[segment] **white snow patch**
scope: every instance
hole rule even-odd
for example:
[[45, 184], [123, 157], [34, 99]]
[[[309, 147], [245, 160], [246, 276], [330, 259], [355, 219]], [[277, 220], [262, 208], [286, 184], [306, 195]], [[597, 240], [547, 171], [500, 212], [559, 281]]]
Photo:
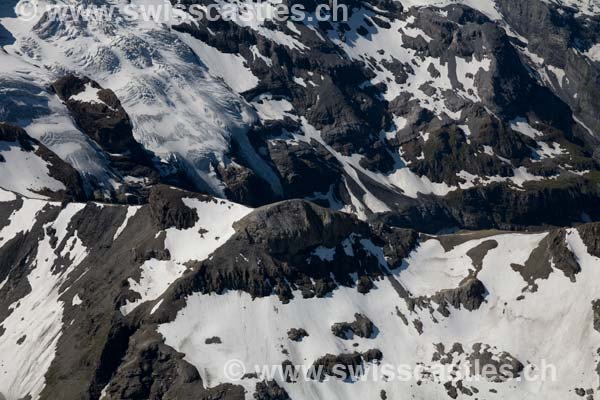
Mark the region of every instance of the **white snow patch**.
[[560, 144], [556, 142], [548, 143], [540, 141], [536, 143], [540, 148], [536, 152], [540, 158], [544, 159], [545, 158], [550, 158], [558, 156], [568, 154], [567, 150], [560, 146]]
[[163, 301], [163, 299], [160, 299], [153, 307], [150, 312], [151, 315], [155, 313], [158, 309], [162, 303]]
[[194, 227], [183, 230], [172, 228], [166, 229], [165, 247], [169, 250], [172, 259], [182, 263], [192, 260], [202, 261], [223, 244], [235, 233], [232, 225], [252, 211], [250, 208], [220, 199], [214, 199], [203, 201], [196, 199], [187, 198], [183, 200], [185, 205], [196, 210], [199, 218]]
[[456, 189], [456, 187], [443, 183], [432, 182], [427, 176], [418, 176], [408, 168], [404, 167], [397, 170], [390, 175], [389, 176], [389, 181], [394, 185], [402, 190], [407, 197], [417, 198], [418, 193], [425, 194], [434, 194], [439, 196], [443, 196]]
[[529, 124], [525, 118], [516, 118], [510, 122], [511, 129], [531, 138], [535, 140], [544, 134], [538, 130], [534, 128]]
[[121, 234], [127, 226], [127, 224], [131, 218], [133, 218], [141, 207], [142, 206], [129, 206], [128, 208], [127, 206], [127, 211], [123, 222], [119, 227], [115, 233], [113, 240], [116, 240]]
[[454, 4], [463, 4], [481, 12], [493, 20], [501, 20], [502, 16], [496, 8], [495, 2], [492, 0], [403, 0], [402, 3], [405, 7], [425, 7], [430, 6], [442, 8]]
[[336, 253], [336, 248], [328, 248], [324, 246], [319, 246], [313, 251], [312, 255], [317, 257], [321, 259], [323, 261], [333, 261], [334, 258]]
[[3, 227], [0, 231], [0, 246], [3, 246], [7, 242], [13, 238], [19, 233], [26, 233], [30, 231], [35, 223], [37, 214], [49, 203], [44, 201], [35, 199], [22, 198], [23, 203], [20, 209], [14, 210], [9, 217], [9, 224]]
[[187, 268], [183, 265], [170, 260], [168, 261], [161, 261], [154, 259], [144, 261], [144, 263], [141, 267], [141, 275], [139, 282], [132, 278], [129, 278], [129, 288], [140, 295], [142, 297], [132, 302], [128, 302], [120, 309], [124, 316], [132, 311], [140, 304], [144, 302], [156, 299], [177, 279], [183, 274]]
[[53, 191], [65, 190], [64, 184], [50, 176], [49, 165], [45, 160], [35, 154], [35, 151], [23, 151], [17, 143], [0, 142], [0, 156], [5, 159], [0, 164], [0, 187], [16, 192], [25, 196], [33, 198], [46, 199], [47, 197], [36, 192], [46, 189]]
[[85, 85], [84, 91], [76, 95], [70, 97], [70, 99], [82, 102], [101, 104], [106, 104], [102, 101], [101, 101], [98, 95], [99, 89], [93, 87], [91, 82]]
[[82, 304], [82, 301], [78, 294], [75, 294], [72, 299], [72, 306], [76, 306]]
[[600, 62], [600, 43], [593, 46], [587, 51], [584, 54], [591, 60], [596, 62]]
[[403, 30], [404, 34], [408, 36], [413, 38], [422, 37], [428, 43], [432, 41], [433, 39], [422, 30], [422, 29], [414, 27], [404, 27]]
[[253, 101], [252, 104], [256, 109], [258, 114], [262, 120], [281, 120], [285, 118], [285, 116], [292, 116], [289, 112], [293, 110], [293, 106], [288, 100], [284, 99], [280, 99], [276, 100], [271, 98], [271, 96], [263, 96], [257, 101]]
[[210, 74], [222, 78], [235, 92], [242, 92], [255, 88], [259, 81], [258, 78], [252, 74], [251, 70], [245, 65], [245, 59], [239, 55], [223, 53], [201, 41], [186, 33], [179, 33], [179, 37], [195, 52], [203, 63], [208, 67]]
[[566, 77], [566, 73], [563, 69], [549, 65], [547, 66], [548, 70], [552, 72], [556, 78], [560, 86], [562, 89], [563, 83]]
[[268, 67], [272, 67], [273, 65], [272, 60], [266, 57], [260, 53], [260, 51], [256, 45], [252, 45], [250, 48], [251, 51], [255, 59], [260, 59], [264, 61]]
[[293, 81], [297, 84], [306, 88], [307, 86], [307, 85], [304, 79], [299, 77], [293, 77]]
[[17, 196], [14, 194], [15, 193], [10, 191], [4, 190], [1, 188], [0, 189], [0, 202], [9, 202], [13, 201], [17, 199]]
[[469, 97], [474, 101], [480, 101], [480, 98], [478, 94], [478, 90], [475, 84], [475, 78], [480, 70], [489, 71], [491, 64], [491, 60], [487, 58], [484, 58], [480, 61], [473, 57], [470, 61], [459, 57], [455, 57], [456, 63], [456, 74], [459, 81], [463, 86]]

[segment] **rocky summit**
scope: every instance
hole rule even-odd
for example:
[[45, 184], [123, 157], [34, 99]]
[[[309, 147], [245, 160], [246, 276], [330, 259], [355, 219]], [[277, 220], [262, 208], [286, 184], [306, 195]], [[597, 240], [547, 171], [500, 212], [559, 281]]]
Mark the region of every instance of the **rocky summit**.
[[0, 4], [0, 400], [338, 400], [355, 399], [592, 400], [600, 398], [600, 3], [596, 0], [343, 0], [2, 0]]

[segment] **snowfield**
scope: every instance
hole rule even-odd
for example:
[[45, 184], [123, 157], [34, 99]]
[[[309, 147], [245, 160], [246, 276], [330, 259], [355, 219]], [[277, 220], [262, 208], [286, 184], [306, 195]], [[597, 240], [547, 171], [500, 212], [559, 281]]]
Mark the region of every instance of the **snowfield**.
[[[557, 269], [547, 280], [540, 281], [537, 293], [522, 290], [528, 285], [510, 264], [524, 264], [546, 234], [504, 234], [468, 241], [445, 253], [436, 239], [428, 240], [413, 252], [401, 269], [394, 271], [393, 277], [415, 296], [431, 295], [442, 289], [454, 287], [475, 268], [466, 253], [484, 241], [495, 240], [499, 245], [486, 254], [479, 277], [489, 292], [481, 308], [474, 311], [452, 309], [450, 317], [424, 310], [412, 314], [387, 278], [379, 281], [375, 290], [365, 296], [350, 288], [339, 288], [330, 297], [303, 299], [299, 292], [289, 304], [282, 304], [275, 296], [253, 299], [247, 293], [231, 292], [220, 295], [193, 294], [175, 320], [158, 328], [167, 343], [185, 354], [186, 359], [198, 368], [204, 381], [211, 386], [226, 382], [244, 385], [250, 398], [258, 379], [230, 380], [224, 373], [228, 360], [240, 360], [247, 368], [246, 372], [263, 371], [263, 366], [276, 366], [287, 360], [298, 366], [309, 368], [313, 361], [326, 354], [361, 352], [374, 348], [382, 350], [384, 364], [433, 366], [437, 343], [443, 343], [448, 350], [457, 342], [467, 351], [479, 342], [512, 355], [531, 368], [539, 368], [544, 363], [556, 366], [556, 381], [514, 379], [504, 383], [489, 382], [482, 378], [474, 385], [485, 395], [491, 388], [498, 393], [488, 397], [517, 400], [572, 398], [574, 387], [595, 387], [598, 378], [594, 372], [598, 359], [596, 351], [600, 345], [600, 333], [593, 331], [591, 302], [596, 296], [596, 283], [600, 277], [600, 259], [589, 255], [576, 230], [568, 231], [567, 244], [581, 264], [582, 271], [574, 284]], [[436, 376], [404, 381], [361, 381], [350, 383], [340, 381], [287, 383], [279, 379], [278, 383], [295, 399], [351, 399], [370, 398], [381, 390], [391, 393], [411, 393], [415, 399], [445, 398], [444, 382]], [[331, 333], [332, 323], [353, 320], [355, 312], [367, 316], [378, 329], [377, 337], [342, 340]], [[300, 342], [289, 341], [286, 332], [291, 328], [303, 328], [310, 334]], [[223, 344], [206, 344], [205, 339], [219, 336]], [[421, 335], [412, 325], [413, 318], [423, 323]], [[398, 315], [398, 310], [412, 321], [407, 326]], [[431, 381], [418, 386], [416, 380]]]

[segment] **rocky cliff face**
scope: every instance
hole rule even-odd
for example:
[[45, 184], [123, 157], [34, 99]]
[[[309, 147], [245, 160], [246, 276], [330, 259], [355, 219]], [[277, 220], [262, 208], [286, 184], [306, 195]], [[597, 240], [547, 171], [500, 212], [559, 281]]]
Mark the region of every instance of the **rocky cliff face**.
[[[596, 289], [600, 264], [600, 103], [600, 6], [577, 0], [387, 1], [343, 1], [349, 12], [342, 21], [207, 19], [191, 22], [182, 18], [143, 22], [124, 18], [102, 19], [100, 15], [54, 17], [49, 9], [57, 2], [38, 1], [39, 15], [27, 21], [18, 18], [24, 2], [14, 0], [0, 8], [0, 399], [380, 399], [411, 398], [549, 399], [596, 398], [600, 376], [600, 300]], [[256, 3], [188, 0], [169, 3], [246, 14]], [[409, 380], [390, 370], [373, 379], [362, 376], [384, 366], [420, 367]], [[114, 6], [118, 17], [126, 15], [125, 3], [99, 0], [76, 5]], [[556, 374], [534, 382], [527, 377], [550, 363]], [[283, 1], [288, 6], [302, 4], [314, 18], [318, 1]], [[261, 366], [283, 367], [283, 375], [267, 375]], [[234, 377], [227, 368], [230, 359], [239, 363]]]

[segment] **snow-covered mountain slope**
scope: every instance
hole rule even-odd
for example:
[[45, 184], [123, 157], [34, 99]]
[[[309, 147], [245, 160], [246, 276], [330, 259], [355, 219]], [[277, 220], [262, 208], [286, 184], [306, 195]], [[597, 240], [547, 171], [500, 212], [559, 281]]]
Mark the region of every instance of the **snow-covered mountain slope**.
[[[229, 359], [241, 360], [251, 373], [257, 365], [261, 372], [263, 366], [280, 365], [288, 360], [294, 365], [309, 368], [314, 361], [327, 354], [362, 353], [374, 348], [383, 353], [381, 365], [424, 365], [418, 379], [400, 380], [396, 374], [379, 380], [368, 379], [352, 383], [336, 380], [325, 382], [314, 381], [290, 383], [278, 382], [293, 399], [324, 398], [331, 399], [376, 398], [382, 390], [391, 398], [404, 395], [414, 398], [444, 398], [455, 390], [460, 380], [467, 389], [459, 398], [468, 398], [474, 387], [479, 391], [478, 398], [539, 399], [577, 398], [575, 388], [597, 388], [598, 376], [595, 371], [598, 361], [599, 332], [594, 331], [591, 303], [595, 296], [599, 259], [590, 254], [576, 229], [566, 232], [565, 244], [582, 268], [574, 283], [555, 267], [548, 278], [539, 280], [536, 292], [524, 290], [527, 285], [519, 271], [547, 234], [502, 234], [465, 242], [447, 252], [435, 238], [425, 242], [409, 256], [402, 270], [394, 271], [390, 279], [396, 279], [414, 296], [432, 296], [442, 289], [455, 288], [477, 269], [466, 254], [484, 242], [498, 244], [483, 257], [476, 276], [487, 290], [483, 304], [476, 310], [450, 308], [449, 316], [437, 310], [410, 309], [411, 303], [401, 298], [389, 279], [379, 280], [369, 294], [362, 294], [353, 288], [341, 288], [328, 297], [306, 299], [296, 298], [284, 305], [274, 296], [253, 300], [249, 294], [232, 292], [219, 296], [203, 294], [193, 294], [174, 320], [158, 328], [166, 343], [185, 355], [185, 359], [198, 368], [203, 380], [211, 385], [232, 381], [224, 367]], [[461, 363], [474, 363], [469, 357], [480, 344], [496, 355], [506, 352], [532, 370], [540, 369], [543, 361], [556, 366], [557, 381], [526, 381], [523, 371], [517, 374], [521, 377], [501, 383], [435, 376], [440, 354], [451, 354], [448, 372], [454, 366], [465, 368]], [[332, 334], [332, 326], [337, 322], [354, 321], [356, 312], [367, 317], [378, 329], [372, 337], [344, 340]], [[298, 343], [289, 339], [287, 333], [292, 328], [304, 328], [308, 335]], [[262, 377], [238, 380], [239, 376], [234, 377], [251, 394]], [[206, 342], [211, 337], [221, 338], [218, 344]], [[400, 313], [409, 319], [408, 324], [401, 318]]]
[[[0, 207], [6, 221], [0, 232], [1, 281], [0, 391], [6, 399], [24, 398], [185, 399], [289, 398], [296, 399], [341, 398], [480, 398], [490, 399], [577, 398], [582, 389], [593, 398], [598, 381], [596, 352], [600, 347], [596, 286], [600, 252], [598, 224], [536, 233], [477, 232], [438, 236], [418, 235], [413, 231], [387, 227], [370, 227], [348, 214], [336, 213], [303, 201], [288, 201], [253, 210], [235, 204], [161, 186], [153, 190], [150, 204], [141, 207], [72, 203], [67, 205], [25, 198], [3, 191]], [[287, 381], [270, 370], [288, 362], [300, 369], [334, 362], [371, 368], [387, 366], [420, 368], [418, 376], [401, 378], [396, 371], [353, 382], [336, 379], [327, 367], [316, 378]], [[486, 375], [477, 367], [505, 363], [510, 366], [504, 376]], [[238, 360], [246, 367], [247, 376], [224, 369], [229, 360]], [[454, 376], [444, 375], [441, 366], [455, 372]]]

